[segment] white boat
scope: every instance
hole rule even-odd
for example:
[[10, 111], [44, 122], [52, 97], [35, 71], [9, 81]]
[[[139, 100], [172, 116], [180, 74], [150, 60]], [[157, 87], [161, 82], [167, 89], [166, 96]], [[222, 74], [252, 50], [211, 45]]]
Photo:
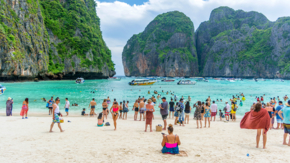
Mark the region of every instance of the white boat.
[[149, 79], [147, 80], [154, 82], [159, 82], [157, 78], [151, 77], [149, 77], [145, 79]]
[[4, 94], [4, 93], [6, 89], [6, 87], [1, 85], [0, 83], [0, 95]]
[[112, 77], [108, 78], [108, 80], [112, 80], [119, 81], [121, 80], [121, 78], [115, 77]]
[[179, 85], [195, 85], [196, 83], [196, 81], [186, 80], [181, 80], [176, 84]]
[[204, 81], [205, 82], [209, 82], [206, 78]]
[[153, 81], [146, 79], [135, 79], [133, 80], [127, 84], [131, 85], [151, 85], [155, 83], [155, 81]]
[[84, 78], [77, 78], [76, 80], [76, 84], [80, 84], [85, 82]]
[[265, 79], [261, 78], [256, 79], [259, 81], [265, 81]]
[[229, 82], [235, 82], [235, 80], [229, 80]]

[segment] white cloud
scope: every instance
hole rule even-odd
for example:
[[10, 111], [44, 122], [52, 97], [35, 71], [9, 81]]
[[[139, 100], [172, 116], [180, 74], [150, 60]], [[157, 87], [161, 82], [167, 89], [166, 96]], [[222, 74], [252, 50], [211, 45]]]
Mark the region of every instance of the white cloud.
[[138, 6], [135, 5], [131, 6], [123, 2], [115, 1], [114, 3], [98, 2], [97, 13], [101, 20], [101, 30], [102, 30], [104, 39], [107, 45], [112, 50], [112, 58], [116, 66], [117, 75], [124, 75], [121, 57], [123, 48], [130, 37], [134, 34], [142, 32], [149, 23], [151, 21], [158, 15], [167, 12], [177, 10], [186, 14], [193, 21], [195, 29], [197, 29], [200, 23], [209, 19], [210, 14], [213, 9], [222, 6], [227, 6], [236, 10], [241, 9], [245, 11], [256, 11], [264, 14], [269, 20], [274, 21], [279, 17], [290, 16], [289, 10], [290, 2], [289, 0], [210, 0], [206, 1], [202, 0], [148, 0], [150, 1]]

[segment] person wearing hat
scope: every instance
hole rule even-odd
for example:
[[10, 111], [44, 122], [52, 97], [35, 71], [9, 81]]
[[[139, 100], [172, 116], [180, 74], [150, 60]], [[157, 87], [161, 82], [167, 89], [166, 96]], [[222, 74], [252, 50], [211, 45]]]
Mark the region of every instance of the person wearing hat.
[[10, 96], [9, 98], [8, 96], [8, 100], [6, 102], [6, 116], [12, 116], [12, 107], [13, 101]]
[[[278, 113], [281, 118], [282, 118], [283, 122], [284, 130], [284, 134], [283, 145], [287, 145], [290, 146], [290, 137], [289, 138], [288, 145], [286, 141], [288, 133], [290, 135], [290, 101], [289, 99], [287, 103], [285, 103], [286, 107], [282, 108]], [[283, 112], [283, 117], [282, 115]]]
[[159, 106], [160, 110], [161, 117], [162, 115], [162, 120], [164, 121], [164, 125], [163, 130], [166, 130], [167, 122], [166, 120], [168, 115], [168, 102], [167, 102], [165, 97], [162, 97], [162, 102]]
[[184, 127], [184, 122], [183, 124], [184, 120], [184, 109], [183, 98], [181, 98], [179, 104], [181, 111], [180, 115], [179, 113], [179, 119], [180, 125], [181, 127], [181, 123]]

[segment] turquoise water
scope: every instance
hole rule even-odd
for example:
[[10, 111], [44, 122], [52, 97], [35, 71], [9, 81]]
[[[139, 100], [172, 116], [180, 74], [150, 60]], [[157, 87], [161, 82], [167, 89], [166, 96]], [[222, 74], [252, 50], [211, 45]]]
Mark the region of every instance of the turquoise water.
[[[48, 109], [44, 106], [47, 104], [40, 99], [44, 97], [48, 100], [51, 96], [60, 97], [61, 101], [60, 107], [64, 113], [65, 97], [69, 98], [70, 103], [78, 103], [79, 107], [70, 107], [70, 112], [75, 113], [81, 113], [82, 108], [87, 108], [92, 98], [95, 98], [97, 103], [97, 112], [101, 112], [101, 104], [103, 100], [109, 96], [112, 101], [115, 97], [118, 102], [125, 100], [129, 100], [129, 114], [133, 114], [132, 107], [133, 103], [139, 96], [147, 98], [151, 97], [153, 95], [153, 91], [156, 90], [163, 96], [167, 97], [167, 101], [172, 97], [170, 94], [166, 95], [166, 91], [174, 92], [179, 98], [183, 96], [186, 100], [189, 95], [194, 103], [198, 100], [204, 101], [210, 95], [212, 100], [220, 99], [224, 102], [217, 102], [218, 106], [218, 109], [223, 109], [225, 101], [229, 101], [232, 96], [242, 92], [245, 94], [246, 100], [243, 106], [238, 108], [237, 115], [242, 115], [249, 110], [256, 97], [265, 94], [264, 101], [269, 102], [270, 98], [279, 96], [282, 101], [282, 97], [289, 93], [289, 85], [290, 81], [281, 82], [269, 80], [265, 81], [255, 82], [251, 80], [237, 81], [232, 83], [227, 81], [223, 81], [209, 80], [209, 82], [199, 82], [195, 85], [176, 85], [177, 81], [168, 83], [158, 82], [150, 86], [129, 86], [128, 82], [134, 78], [127, 78], [120, 81], [98, 80], [86, 80], [84, 84], [75, 84], [74, 80], [66, 81], [51, 81], [31, 82], [9, 83], [0, 83], [7, 88], [4, 94], [0, 96], [0, 113], [6, 113], [6, 101], [9, 96], [14, 99], [13, 113], [17, 115], [20, 111], [23, 100], [27, 97], [29, 98], [30, 106], [29, 112], [39, 112], [48, 113]], [[152, 94], [148, 95], [148, 90], [150, 90]], [[91, 91], [95, 91], [95, 93], [90, 93]], [[161, 93], [163, 89], [165, 93]], [[158, 110], [157, 105], [156, 108]]]

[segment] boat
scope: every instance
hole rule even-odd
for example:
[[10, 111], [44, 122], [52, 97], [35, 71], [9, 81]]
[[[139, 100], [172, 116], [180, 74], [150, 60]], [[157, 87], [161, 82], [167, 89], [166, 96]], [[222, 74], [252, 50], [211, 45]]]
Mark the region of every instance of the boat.
[[112, 77], [108, 78], [108, 80], [112, 80], [119, 81], [121, 80], [121, 78], [115, 77]]
[[194, 79], [196, 79], [196, 81], [204, 81], [204, 78], [202, 77], [198, 77]]
[[259, 81], [265, 81], [265, 79], [261, 78], [256, 79]]
[[155, 81], [151, 81], [147, 79], [135, 79], [133, 80], [127, 84], [131, 85], [151, 85], [155, 83]]
[[179, 85], [195, 85], [196, 83], [196, 81], [186, 80], [181, 80], [176, 84]]
[[229, 79], [229, 82], [235, 82], [235, 80], [233, 79]]
[[148, 79], [149, 81], [158, 82], [159, 82], [157, 78], [151, 77], [149, 77], [145, 79]]
[[4, 94], [5, 90], [6, 92], [6, 87], [1, 85], [0, 83], [0, 95]]
[[204, 81], [205, 82], [209, 82], [206, 78]]
[[174, 82], [176, 80], [174, 79], [167, 79], [167, 78], [160, 81], [165, 82]]
[[77, 78], [76, 80], [76, 84], [80, 84], [85, 82], [84, 78]]

